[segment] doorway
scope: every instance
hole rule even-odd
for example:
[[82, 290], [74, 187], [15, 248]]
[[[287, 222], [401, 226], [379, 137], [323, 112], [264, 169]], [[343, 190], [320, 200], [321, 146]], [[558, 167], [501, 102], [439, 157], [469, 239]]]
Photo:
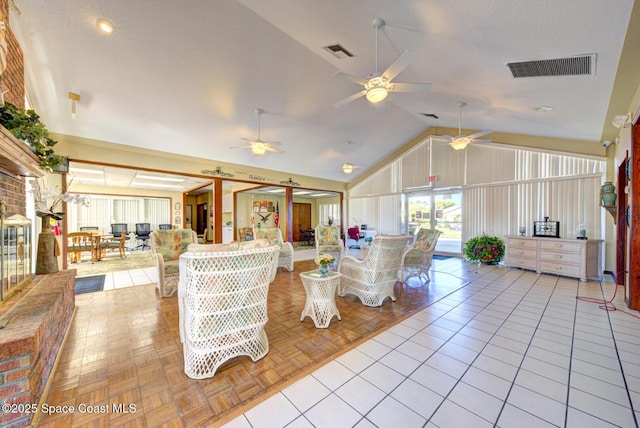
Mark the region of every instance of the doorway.
[[196, 230], [197, 234], [202, 234], [206, 232], [207, 224], [207, 202], [202, 204], [198, 204], [197, 207]]
[[461, 254], [462, 210], [460, 191], [426, 191], [407, 194], [408, 233], [414, 235], [416, 228], [421, 227], [435, 229], [442, 232], [436, 246], [436, 251], [444, 253]]
[[311, 209], [312, 207], [310, 203], [297, 203], [293, 202], [293, 215], [292, 219], [293, 229], [293, 241], [298, 242], [302, 241], [302, 235], [301, 231], [307, 229], [311, 229]]

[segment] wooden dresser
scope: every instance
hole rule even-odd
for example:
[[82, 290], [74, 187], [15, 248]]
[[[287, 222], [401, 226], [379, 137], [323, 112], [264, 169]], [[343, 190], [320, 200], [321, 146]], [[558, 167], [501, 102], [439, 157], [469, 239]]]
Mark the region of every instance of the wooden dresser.
[[506, 236], [506, 250], [505, 265], [534, 270], [539, 273], [548, 273], [579, 278], [582, 282], [591, 279], [601, 279], [603, 271], [602, 260], [602, 250], [603, 240], [585, 240], [542, 237]]

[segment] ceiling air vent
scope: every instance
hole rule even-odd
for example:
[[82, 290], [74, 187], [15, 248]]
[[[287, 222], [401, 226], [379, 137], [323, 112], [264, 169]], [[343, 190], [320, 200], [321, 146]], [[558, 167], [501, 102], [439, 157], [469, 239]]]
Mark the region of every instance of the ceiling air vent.
[[595, 74], [596, 54], [583, 55], [571, 57], [546, 60], [525, 61], [517, 62], [509, 62], [507, 65], [511, 71], [514, 78], [552, 76], [562, 76], [591, 75]]
[[325, 46], [323, 49], [330, 53], [334, 56], [339, 59], [350, 58], [355, 56], [339, 44], [333, 44], [335, 45]]

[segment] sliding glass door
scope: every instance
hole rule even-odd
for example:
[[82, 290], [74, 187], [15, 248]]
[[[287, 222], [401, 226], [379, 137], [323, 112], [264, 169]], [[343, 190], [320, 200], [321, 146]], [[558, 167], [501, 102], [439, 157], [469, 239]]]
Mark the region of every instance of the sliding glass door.
[[461, 192], [457, 191], [449, 192], [434, 192], [435, 228], [443, 233], [439, 238], [436, 247], [436, 251], [446, 253], [461, 254], [462, 215]]
[[462, 211], [461, 192], [457, 191], [426, 191], [407, 194], [408, 233], [413, 235], [418, 227], [424, 227], [438, 230], [442, 232], [436, 247], [436, 251], [446, 253], [461, 254]]

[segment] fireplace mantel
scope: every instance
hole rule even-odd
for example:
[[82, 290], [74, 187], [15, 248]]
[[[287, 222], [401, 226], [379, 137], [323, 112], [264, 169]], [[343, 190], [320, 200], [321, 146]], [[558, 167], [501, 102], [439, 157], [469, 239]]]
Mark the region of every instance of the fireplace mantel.
[[35, 177], [43, 177], [45, 173], [39, 167], [40, 162], [38, 156], [24, 143], [15, 138], [7, 129], [0, 125], [0, 170], [10, 175], [16, 176]]

